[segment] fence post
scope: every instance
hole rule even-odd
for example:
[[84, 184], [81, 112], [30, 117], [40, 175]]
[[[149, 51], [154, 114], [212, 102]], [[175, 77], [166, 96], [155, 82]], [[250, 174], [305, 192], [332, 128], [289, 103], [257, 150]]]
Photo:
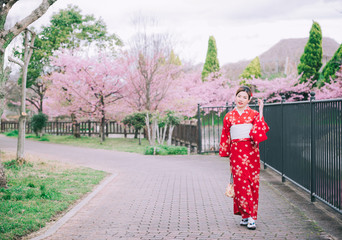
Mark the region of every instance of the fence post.
[[198, 110], [197, 114], [198, 114], [197, 118], [198, 118], [197, 124], [198, 130], [198, 140], [197, 138], [198, 143], [197, 146], [198, 144], [197, 152], [200, 154], [202, 151], [202, 140], [201, 125], [201, 119], [200, 104], [198, 104]]
[[283, 121], [284, 117], [283, 111], [284, 112], [283, 108], [283, 104], [285, 101], [285, 96], [283, 93], [281, 96], [282, 100], [281, 101], [281, 168], [282, 182], [285, 182], [284, 165], [284, 119]]
[[88, 120], [88, 136], [91, 137], [91, 122], [92, 121]]
[[[264, 141], [263, 144], [264, 148], [263, 149], [263, 155], [264, 161], [263, 159], [264, 165], [264, 169], [267, 169], [266, 160], [266, 142], [268, 141]], [[265, 110], [266, 101], [266, 99], [263, 100], [264, 104], [264, 108]], [[266, 118], [265, 113], [265, 111], [263, 112], [264, 118]]]
[[58, 137], [59, 133], [59, 128], [58, 124], [58, 120], [56, 117], [56, 134]]
[[310, 115], [311, 127], [310, 131], [311, 143], [311, 190], [311, 202], [315, 202], [316, 200], [315, 195], [316, 189], [315, 172], [316, 168], [315, 149], [315, 144], [314, 125], [314, 118], [313, 120], [314, 114], [314, 105], [313, 101], [315, 100], [315, 94], [316, 93], [312, 92], [310, 94], [310, 106], [311, 110]]

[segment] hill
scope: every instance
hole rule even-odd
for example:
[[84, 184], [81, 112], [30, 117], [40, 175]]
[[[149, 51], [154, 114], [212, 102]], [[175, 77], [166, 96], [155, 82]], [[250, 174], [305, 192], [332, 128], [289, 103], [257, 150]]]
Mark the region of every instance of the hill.
[[[304, 48], [309, 38], [296, 38], [294, 39], [285, 39], [281, 40], [273, 46], [268, 50], [260, 55], [259, 56], [263, 75], [266, 76], [286, 74], [287, 75], [293, 74], [297, 74], [297, 66], [304, 51]], [[241, 73], [251, 60], [248, 60], [235, 63], [229, 63], [222, 66], [223, 72], [224, 70], [226, 76], [231, 79], [236, 80]], [[338, 48], [339, 44], [333, 39], [329, 38], [322, 38], [323, 57], [322, 61], [324, 66], [330, 59]]]

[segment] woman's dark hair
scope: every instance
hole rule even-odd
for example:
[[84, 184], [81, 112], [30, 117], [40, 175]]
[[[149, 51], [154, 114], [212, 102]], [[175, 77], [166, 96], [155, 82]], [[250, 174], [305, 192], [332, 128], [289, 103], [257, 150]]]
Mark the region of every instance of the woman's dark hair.
[[251, 89], [247, 86], [241, 86], [243, 87], [239, 87], [236, 93], [236, 96], [241, 92], [243, 91], [247, 93], [248, 95], [248, 99], [251, 99], [252, 95], [252, 93]]

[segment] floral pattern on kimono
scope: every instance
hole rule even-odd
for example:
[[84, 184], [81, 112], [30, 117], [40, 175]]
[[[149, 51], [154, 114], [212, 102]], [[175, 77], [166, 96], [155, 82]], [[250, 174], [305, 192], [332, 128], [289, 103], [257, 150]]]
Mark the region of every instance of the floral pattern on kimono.
[[[260, 154], [259, 149], [259, 143], [266, 140], [267, 138], [266, 134], [269, 128], [262, 116], [261, 120], [258, 111], [253, 110], [247, 106], [241, 114], [235, 109], [228, 113], [224, 118], [219, 153], [221, 157], [230, 157], [230, 165], [233, 176], [235, 197], [234, 198], [234, 214], [240, 215], [244, 218], [252, 217], [256, 220], [257, 216], [259, 193]], [[230, 130], [231, 126], [238, 124], [253, 124], [249, 134], [249, 138], [235, 139], [231, 139]]]

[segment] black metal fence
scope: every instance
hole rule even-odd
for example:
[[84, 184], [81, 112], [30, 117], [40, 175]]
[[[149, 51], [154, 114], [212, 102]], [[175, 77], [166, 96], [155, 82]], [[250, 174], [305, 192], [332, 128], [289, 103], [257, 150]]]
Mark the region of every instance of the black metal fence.
[[[69, 135], [74, 134], [75, 129], [77, 128], [78, 133], [85, 136], [100, 135], [100, 122], [92, 121], [79, 122], [75, 124], [70, 121], [49, 121], [44, 128], [44, 132], [48, 134], [63, 135]], [[105, 126], [105, 132], [107, 136], [110, 134], [134, 134], [134, 127], [126, 127], [123, 125], [113, 121], [108, 121]], [[9, 132], [18, 129], [18, 122], [13, 122], [1, 121], [0, 132]], [[26, 122], [26, 133], [33, 133], [32, 126], [30, 122]]]
[[[342, 99], [317, 101], [313, 98], [309, 101], [296, 102], [265, 104], [264, 110], [264, 114], [267, 124], [271, 127], [267, 135], [268, 140], [260, 144], [261, 159], [264, 163], [265, 167], [269, 166], [282, 176], [282, 181], [289, 180], [311, 194], [311, 200], [319, 199], [333, 208], [342, 214], [342, 162], [341, 158], [342, 140]], [[198, 153], [219, 152], [219, 147], [220, 136], [222, 129], [223, 116], [234, 107], [227, 106], [221, 107], [199, 107], [198, 122], [199, 126], [199, 141]], [[258, 108], [254, 104], [251, 108]]]
[[198, 135], [198, 153], [205, 153], [218, 152], [219, 150], [221, 132], [222, 132], [223, 119], [226, 114], [231, 110], [232, 110], [233, 106], [228, 106], [228, 103], [226, 106], [210, 107], [205, 107], [198, 105], [198, 123], [197, 127], [199, 132]]

